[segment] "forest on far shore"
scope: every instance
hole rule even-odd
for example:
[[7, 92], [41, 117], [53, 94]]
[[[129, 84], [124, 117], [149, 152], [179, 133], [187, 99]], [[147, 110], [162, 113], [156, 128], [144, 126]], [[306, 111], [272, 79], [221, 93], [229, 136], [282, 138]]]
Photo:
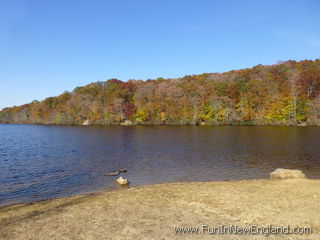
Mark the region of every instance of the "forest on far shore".
[[311, 125], [320, 126], [320, 59], [315, 60], [287, 61], [272, 65], [258, 65], [251, 68], [231, 71], [223, 73], [207, 73], [196, 75], [188, 75], [181, 78], [165, 78], [150, 79], [145, 81], [139, 80], [130, 80], [126, 82], [116, 79], [91, 83], [82, 87], [77, 87], [71, 92], [65, 92], [55, 97], [49, 97], [42, 101], [36, 101], [23, 105], [3, 109], [0, 113], [0, 123], [62, 124], [75, 125], [81, 124], [85, 121], [99, 125], [116, 125], [125, 123], [158, 125], [162, 124], [171, 125]]

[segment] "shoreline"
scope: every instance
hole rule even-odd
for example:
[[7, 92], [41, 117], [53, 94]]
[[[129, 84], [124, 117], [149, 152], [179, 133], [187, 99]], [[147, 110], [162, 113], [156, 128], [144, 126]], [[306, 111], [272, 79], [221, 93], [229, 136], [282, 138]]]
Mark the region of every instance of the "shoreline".
[[[55, 197], [38, 200], [14, 203], [9, 204], [5, 205], [0, 205], [0, 211], [1, 213], [1, 209], [8, 207], [13, 207], [22, 205], [26, 205], [26, 206], [35, 204], [43, 202], [48, 202], [57, 200], [61, 200], [70, 198], [79, 197], [85, 197], [91, 195], [96, 195], [105, 194], [111, 192], [123, 191], [123, 190], [149, 187], [160, 185], [180, 184], [197, 183], [210, 183], [215, 182], [213, 183], [234, 182], [253, 181], [266, 180], [270, 180], [268, 179], [261, 178], [257, 179], [252, 179], [236, 180], [232, 180], [210, 181], [206, 181], [184, 182], [169, 182], [161, 183], [149, 184], [141, 185], [130, 187], [130, 183], [129, 186], [117, 186], [118, 188], [117, 189], [101, 190], [91, 192], [87, 192], [76, 194], [59, 197]], [[318, 179], [314, 179], [310, 178], [310, 180], [316, 180]]]
[[270, 127], [320, 127], [320, 125], [314, 124], [281, 124], [277, 123], [273, 124], [268, 123], [262, 124], [255, 123], [253, 124], [239, 123], [235, 123], [227, 124], [229, 123], [213, 124], [168, 124], [170, 123], [164, 124], [151, 124], [153, 123], [139, 124], [135, 123], [126, 125], [126, 124], [117, 123], [113, 124], [99, 124], [91, 123], [93, 124], [84, 125], [80, 123], [79, 124], [59, 123], [34, 123], [12, 122], [0, 122], [0, 124], [5, 125], [31, 125], [52, 126], [74, 126], [87, 127], [94, 126], [92, 127], [103, 126], [118, 126], [125, 127], [146, 126], [185, 126], [198, 127], [219, 126], [236, 126], [253, 127], [257, 127], [257, 126], [261, 127], [265, 126]]
[[[292, 179], [284, 180], [254, 179], [252, 180], [201, 182], [180, 182], [146, 185], [120, 190], [114, 190], [82, 194], [74, 196], [6, 206], [0, 207], [0, 226], [3, 231], [0, 234], [0, 239], [46, 239], [50, 236], [59, 239], [118, 239], [201, 239], [206, 235], [182, 235], [173, 233], [173, 227], [182, 226], [198, 226], [202, 224], [213, 226], [234, 224], [240, 226], [253, 224], [263, 226], [270, 224], [277, 226], [291, 225], [302, 226], [310, 225], [313, 229], [313, 234], [306, 236], [298, 236], [307, 239], [319, 239], [320, 225], [320, 179]], [[272, 236], [268, 239], [291, 239], [287, 236]], [[257, 236], [247, 236], [238, 239], [261, 239]], [[230, 239], [230, 235], [221, 235], [219, 239]]]
[[[131, 187], [130, 188], [130, 184], [127, 186], [123, 186], [117, 185], [117, 189], [111, 189], [92, 191], [69, 195], [59, 197], [55, 197], [38, 200], [22, 202], [14, 203], [10, 203], [6, 205], [0, 205], [0, 213], [2, 208], [18, 206], [23, 205], [31, 205], [43, 202], [48, 202], [57, 200], [61, 200], [70, 198], [79, 197], [86, 197], [86, 196], [106, 194], [110, 192], [114, 192], [123, 191], [129, 189], [143, 188], [161, 185], [180, 184], [191, 184], [204, 183], [202, 184], [211, 183], [219, 183], [230, 182], [234, 183], [241, 182], [262, 181], [277, 181], [277, 180], [265, 178], [256, 178], [254, 179], [247, 179], [235, 180], [203, 181], [179, 182], [170, 182], [158, 183], [139, 185]], [[306, 180], [312, 180], [319, 181], [319, 185], [320, 183], [320, 178], [306, 178]], [[289, 181], [294, 179], [286, 179], [289, 180]]]

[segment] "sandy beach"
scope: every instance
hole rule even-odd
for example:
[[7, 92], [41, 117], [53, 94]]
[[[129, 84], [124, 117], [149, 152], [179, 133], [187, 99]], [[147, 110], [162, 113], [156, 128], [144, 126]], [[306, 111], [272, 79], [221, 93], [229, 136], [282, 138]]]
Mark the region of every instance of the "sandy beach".
[[[35, 239], [86, 239], [90, 240], [111, 239], [220, 239], [228, 240], [241, 239], [295, 239], [320, 239], [320, 180], [293, 179], [291, 180], [254, 180], [231, 182], [212, 182], [174, 183], [151, 185], [101, 193], [97, 193], [24, 204], [14, 205], [0, 208], [0, 239], [6, 240]], [[212, 227], [233, 225], [242, 227], [254, 225], [259, 226], [267, 226], [271, 224], [273, 226], [312, 227], [312, 234], [272, 234], [267, 237], [262, 234], [211, 234], [205, 230], [205, 226]], [[199, 232], [191, 234], [174, 232], [180, 227], [199, 227]]]

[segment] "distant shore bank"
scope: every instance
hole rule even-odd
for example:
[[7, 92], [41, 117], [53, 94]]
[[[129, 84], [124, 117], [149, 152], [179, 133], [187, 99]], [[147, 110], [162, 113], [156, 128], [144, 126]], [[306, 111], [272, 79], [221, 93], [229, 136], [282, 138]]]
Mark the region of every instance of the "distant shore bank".
[[268, 124], [246, 123], [230, 123], [210, 124], [206, 123], [202, 124], [156, 124], [152, 123], [138, 124], [134, 123], [130, 124], [100, 124], [96, 123], [90, 124], [76, 124], [70, 123], [72, 124], [64, 123], [57, 124], [55, 123], [34, 123], [12, 122], [1, 122], [0, 120], [0, 124], [25, 125], [34, 125], [55, 126], [81, 126], [85, 127], [96, 126], [102, 126], [100, 127], [107, 126], [126, 126], [124, 127], [131, 126], [180, 126], [201, 127], [212, 126], [210, 127], [227, 126], [254, 126], [281, 127], [319, 127], [320, 125], [316, 124]]

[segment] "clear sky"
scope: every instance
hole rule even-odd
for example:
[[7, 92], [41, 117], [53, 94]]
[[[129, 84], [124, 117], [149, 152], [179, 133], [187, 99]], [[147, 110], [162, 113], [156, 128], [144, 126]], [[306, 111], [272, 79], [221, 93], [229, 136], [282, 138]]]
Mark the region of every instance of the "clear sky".
[[242, 1], [230, 0], [143, 0], [28, 0], [0, 0], [0, 108], [21, 104], [57, 95], [67, 90], [71, 91], [77, 86], [85, 85], [91, 82], [117, 78], [122, 80], [164, 77], [176, 77], [207, 72], [220, 72], [253, 66], [259, 64], [272, 64], [280, 60], [320, 59], [320, 0], [264, 0]]

